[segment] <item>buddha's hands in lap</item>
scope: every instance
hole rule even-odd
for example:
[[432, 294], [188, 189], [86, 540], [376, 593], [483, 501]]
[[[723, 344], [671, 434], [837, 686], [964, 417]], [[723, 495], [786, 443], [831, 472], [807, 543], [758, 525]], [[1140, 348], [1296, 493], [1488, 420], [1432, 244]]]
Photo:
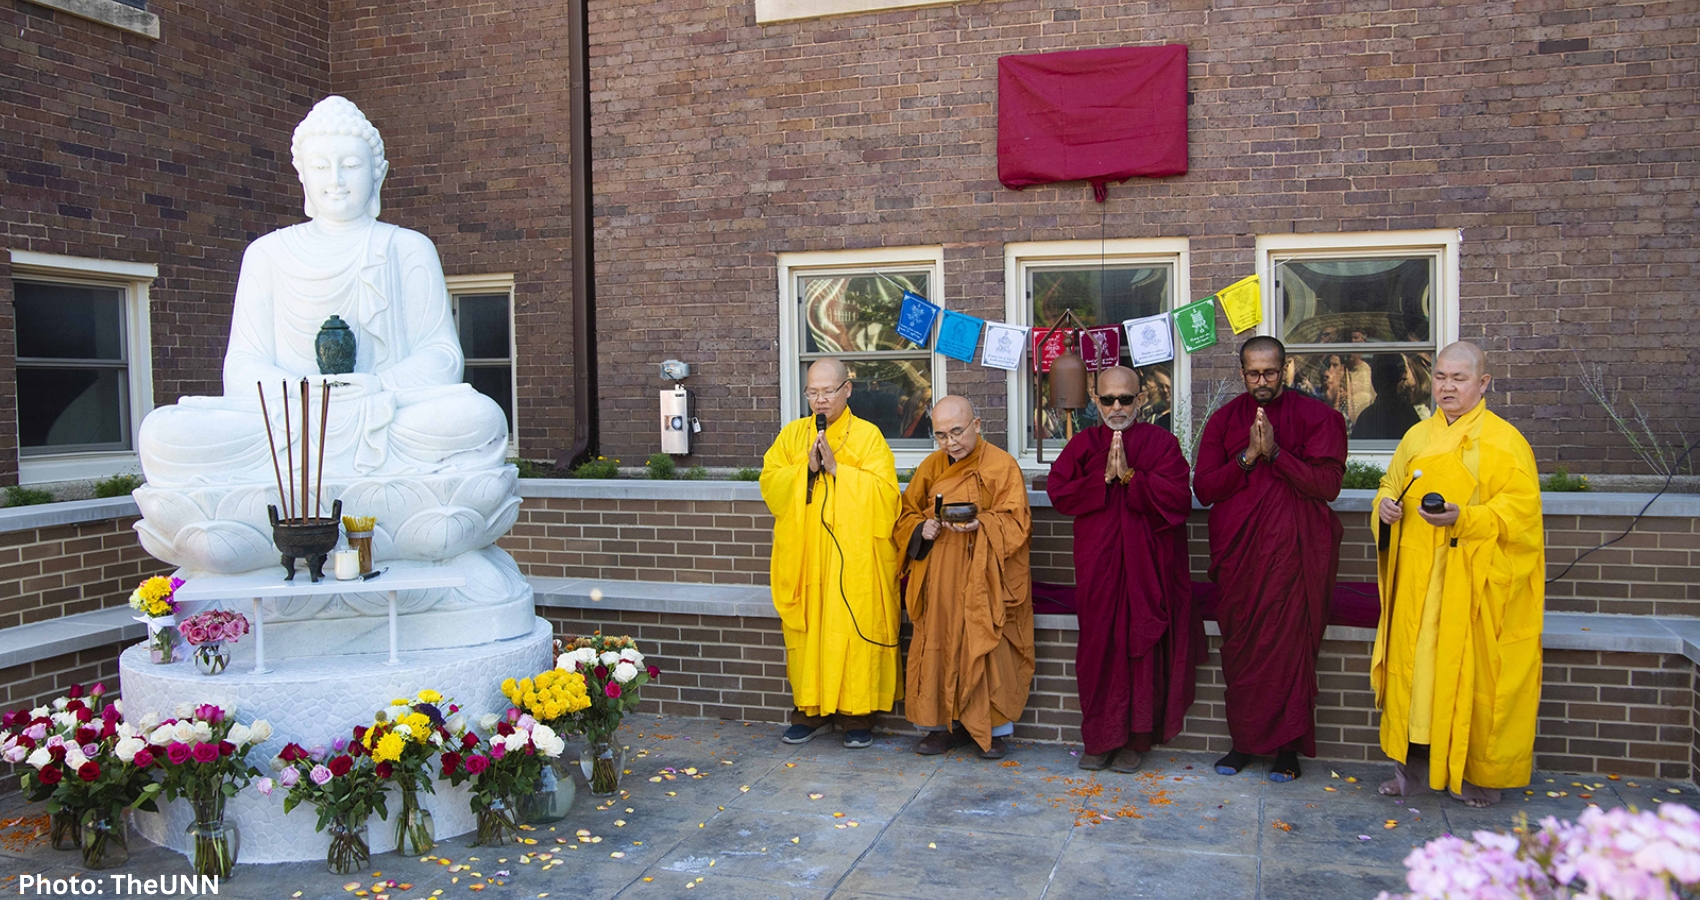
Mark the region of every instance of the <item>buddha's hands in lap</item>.
[[320, 382], [328, 381], [331, 385], [332, 402], [361, 398], [383, 392], [384, 388], [378, 375], [367, 373], [345, 373], [331, 376], [321, 376]]

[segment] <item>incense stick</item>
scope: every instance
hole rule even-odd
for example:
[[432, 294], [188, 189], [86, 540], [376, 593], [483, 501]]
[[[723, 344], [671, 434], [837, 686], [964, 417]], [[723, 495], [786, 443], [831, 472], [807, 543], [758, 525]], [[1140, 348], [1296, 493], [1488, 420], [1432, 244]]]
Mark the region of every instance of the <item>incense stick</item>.
[[319, 517], [321, 511], [322, 497], [322, 486], [324, 470], [323, 458], [325, 450], [327, 421], [328, 417], [328, 404], [330, 397], [330, 383], [328, 379], [323, 384], [321, 407], [321, 415], [320, 444], [317, 465], [318, 472], [315, 496], [315, 518]]
[[309, 508], [308, 497], [310, 482], [309, 450], [310, 446], [310, 388], [308, 380], [304, 377], [300, 381], [303, 446], [300, 523], [306, 525]]
[[262, 415], [265, 421], [269, 449], [279, 492], [280, 504], [286, 509], [281, 473], [276, 456], [275, 439], [263, 391], [263, 384], [257, 380], [256, 385], [262, 410]]
[[286, 520], [295, 518], [295, 472], [293, 462], [293, 446], [290, 427], [289, 392], [287, 380], [283, 380], [282, 384], [283, 404], [286, 451], [286, 467], [290, 474], [289, 485], [289, 493], [287, 499], [288, 512], [286, 516]]

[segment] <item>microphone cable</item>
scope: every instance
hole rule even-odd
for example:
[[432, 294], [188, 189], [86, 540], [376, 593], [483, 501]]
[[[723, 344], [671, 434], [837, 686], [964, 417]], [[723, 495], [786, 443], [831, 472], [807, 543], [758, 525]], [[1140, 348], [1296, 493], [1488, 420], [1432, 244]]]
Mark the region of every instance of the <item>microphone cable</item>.
[[838, 577], [840, 595], [857, 636], [866, 643], [888, 649], [896, 649], [900, 647], [900, 642], [886, 643], [870, 639], [861, 630], [853, 609], [848, 599], [844, 581], [845, 555], [832, 527], [825, 522], [825, 508], [829, 501], [829, 482], [823, 469], [820, 481], [823, 491], [823, 502], [821, 508], [820, 521], [822, 526], [831, 539], [838, 552], [840, 563]]

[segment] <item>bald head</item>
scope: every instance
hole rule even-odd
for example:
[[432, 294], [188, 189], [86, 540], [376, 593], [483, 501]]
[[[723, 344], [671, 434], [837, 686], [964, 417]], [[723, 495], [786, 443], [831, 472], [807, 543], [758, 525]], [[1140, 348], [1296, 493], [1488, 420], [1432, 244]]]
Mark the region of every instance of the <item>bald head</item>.
[[1482, 399], [1491, 381], [1485, 370], [1486, 360], [1485, 353], [1473, 343], [1460, 341], [1447, 345], [1436, 358], [1432, 374], [1432, 388], [1436, 406], [1446, 417], [1449, 424], [1474, 409]]
[[1142, 386], [1138, 373], [1126, 367], [1116, 366], [1099, 372], [1097, 383], [1099, 411], [1104, 423], [1114, 431], [1123, 431], [1135, 423], [1140, 401]]
[[849, 382], [850, 374], [845, 364], [839, 359], [827, 357], [817, 360], [809, 367], [805, 383], [805, 395], [812, 414], [825, 416], [828, 423], [836, 422], [846, 409], [853, 389]]
[[965, 397], [949, 395], [936, 402], [932, 409], [933, 436], [939, 447], [945, 451], [953, 461], [963, 459], [975, 449], [979, 440], [980, 422], [970, 401]]

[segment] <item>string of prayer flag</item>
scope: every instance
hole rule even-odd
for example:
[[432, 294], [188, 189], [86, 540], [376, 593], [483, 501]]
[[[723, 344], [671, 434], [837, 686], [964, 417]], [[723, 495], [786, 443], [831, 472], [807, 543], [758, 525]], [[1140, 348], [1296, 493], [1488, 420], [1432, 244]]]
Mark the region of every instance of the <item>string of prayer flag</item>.
[[1173, 314], [1176, 330], [1179, 334], [1182, 347], [1189, 353], [1196, 353], [1217, 343], [1215, 323], [1215, 305], [1216, 297], [1214, 295], [1176, 309]]
[[925, 347], [931, 334], [933, 324], [941, 308], [909, 290], [904, 290], [902, 297], [902, 304], [896, 329], [899, 335], [912, 342], [918, 347]]
[[1000, 322], [986, 322], [984, 349], [982, 355], [982, 366], [1012, 371], [1018, 368], [1029, 328]]
[[1222, 306], [1235, 335], [1262, 323], [1260, 280], [1258, 274], [1253, 274], [1220, 291], [1216, 296]]
[[1123, 324], [1127, 332], [1132, 366], [1139, 367], [1174, 359], [1174, 347], [1168, 313], [1161, 313], [1148, 317], [1126, 320]]
[[950, 310], [943, 310], [935, 350], [943, 355], [965, 362], [971, 362], [979, 341], [984, 320]]

